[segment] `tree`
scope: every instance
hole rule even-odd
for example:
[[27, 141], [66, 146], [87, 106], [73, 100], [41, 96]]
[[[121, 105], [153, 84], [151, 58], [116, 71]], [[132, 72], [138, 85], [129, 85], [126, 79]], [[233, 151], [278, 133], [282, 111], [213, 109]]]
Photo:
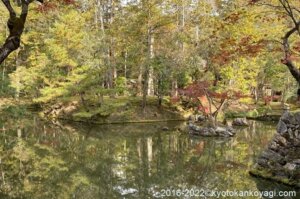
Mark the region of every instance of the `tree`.
[[[300, 37], [300, 5], [299, 1], [291, 0], [278, 0], [270, 2], [263, 1], [257, 0], [251, 0], [250, 3], [269, 7], [273, 9], [279, 10], [285, 13], [285, 17], [287, 20], [288, 26], [285, 31], [285, 33], [282, 39], [282, 44], [283, 48], [284, 56], [281, 61], [284, 65], [286, 65], [290, 72], [294, 78], [298, 83], [299, 87], [300, 85], [300, 71], [298, 67], [296, 66], [295, 61], [296, 55], [295, 57], [295, 48], [293, 49], [291, 48], [291, 44], [290, 40], [294, 34], [298, 34]], [[298, 98], [300, 95], [300, 89], [298, 89]], [[298, 47], [297, 49], [296, 47], [296, 51], [299, 51]], [[299, 46], [299, 43], [296, 43], [297, 46]]]
[[[9, 35], [4, 44], [0, 49], [0, 65], [9, 55], [9, 54], [18, 49], [20, 45], [21, 40], [21, 36], [24, 30], [26, 19], [27, 17], [29, 4], [33, 2], [33, 0], [21, 0], [21, 6], [22, 10], [20, 15], [18, 18], [15, 11], [11, 5], [9, 0], [2, 0], [2, 1], [6, 7], [9, 13], [9, 18], [7, 22], [7, 24], [9, 31]], [[37, 0], [42, 3], [43, 3], [43, 0]]]
[[185, 98], [189, 101], [188, 102], [193, 104], [193, 106], [197, 108], [197, 111], [202, 112], [209, 120], [213, 126], [217, 126], [217, 118], [219, 113], [223, 111], [223, 109], [230, 99], [231, 100], [236, 100], [246, 96], [243, 95], [239, 92], [233, 91], [229, 89], [222, 92], [217, 92], [215, 86], [213, 86], [212, 82], [204, 81], [199, 81], [189, 85], [185, 88], [180, 90], [181, 97]]

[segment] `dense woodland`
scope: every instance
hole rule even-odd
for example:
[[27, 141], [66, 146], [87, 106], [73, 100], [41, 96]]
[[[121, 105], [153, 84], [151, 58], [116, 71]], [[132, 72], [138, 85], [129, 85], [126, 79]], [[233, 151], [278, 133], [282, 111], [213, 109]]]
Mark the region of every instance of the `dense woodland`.
[[[29, 98], [38, 103], [47, 103], [70, 97], [78, 97], [83, 103], [90, 98], [96, 98], [103, 104], [103, 96], [145, 96], [157, 96], [160, 100], [164, 96], [176, 97], [179, 91], [194, 82], [210, 82], [210, 90], [221, 93], [236, 92], [257, 100], [264, 99], [266, 88], [272, 89], [273, 93], [278, 92], [282, 94], [279, 100], [284, 102], [296, 97], [298, 88], [299, 72], [296, 66], [299, 60], [300, 46], [299, 38], [300, 2], [296, 0], [248, 1], [239, 0], [140, 0], [53, 0], [42, 3], [31, 2], [19, 48], [15, 51], [1, 64], [1, 97]], [[7, 23], [9, 14], [5, 6], [1, 3], [0, 43], [4, 43], [10, 32]], [[12, 2], [13, 7], [21, 14], [21, 9], [17, 7], [18, 2]]]

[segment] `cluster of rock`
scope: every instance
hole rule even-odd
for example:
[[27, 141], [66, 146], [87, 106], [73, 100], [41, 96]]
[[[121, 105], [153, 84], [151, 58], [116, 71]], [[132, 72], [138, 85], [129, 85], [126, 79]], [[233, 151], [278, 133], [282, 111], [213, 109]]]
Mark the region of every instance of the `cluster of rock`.
[[249, 172], [256, 176], [258, 176], [271, 179], [295, 186], [300, 187], [300, 113], [292, 114], [288, 112], [285, 112], [280, 119], [277, 128], [277, 132], [265, 151], [261, 155], [258, 159], [253, 170]]
[[208, 137], [212, 136], [227, 137], [231, 137], [235, 135], [235, 132], [233, 128], [231, 127], [219, 127], [221, 126], [215, 127], [204, 127], [196, 125], [195, 124], [190, 122], [189, 125], [189, 133], [192, 135], [206, 136]]

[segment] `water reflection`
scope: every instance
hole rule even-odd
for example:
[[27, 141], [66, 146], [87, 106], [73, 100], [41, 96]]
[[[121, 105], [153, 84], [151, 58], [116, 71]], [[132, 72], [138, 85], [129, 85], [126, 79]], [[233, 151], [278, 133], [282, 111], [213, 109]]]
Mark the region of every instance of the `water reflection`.
[[[1, 159], [0, 170], [0, 182], [1, 198], [115, 198], [154, 198], [162, 189], [173, 188], [190, 188], [217, 190], [271, 190], [274, 186], [279, 190], [288, 188], [281, 185], [253, 178], [248, 175], [248, 171], [252, 165], [255, 157], [259, 155], [273, 135], [275, 124], [253, 122], [249, 128], [239, 129], [236, 137], [228, 139], [194, 137], [175, 131], [182, 123], [137, 124], [128, 125], [85, 126], [78, 124], [69, 125], [57, 123], [53, 125], [44, 123], [35, 118], [19, 121], [4, 120], [0, 122], [2, 129], [0, 133], [0, 155]], [[163, 126], [168, 126], [173, 131], [165, 132], [161, 130]]]

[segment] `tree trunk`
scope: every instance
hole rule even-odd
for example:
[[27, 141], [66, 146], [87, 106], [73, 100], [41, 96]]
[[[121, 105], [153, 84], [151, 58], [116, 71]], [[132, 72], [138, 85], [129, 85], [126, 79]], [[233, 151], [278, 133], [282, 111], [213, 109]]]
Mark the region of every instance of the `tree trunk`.
[[177, 97], [178, 95], [178, 84], [177, 79], [174, 79], [172, 82], [172, 97]]
[[[10, 15], [7, 24], [9, 31], [9, 35], [2, 47], [0, 49], [0, 66], [3, 62], [11, 53], [19, 48], [21, 39], [21, 36], [24, 30], [24, 27], [26, 20], [28, 12], [28, 7], [32, 0], [24, 1], [22, 1], [21, 6], [21, 12], [20, 17], [17, 17], [15, 12], [10, 3], [10, 0], [2, 0]], [[39, 0], [40, 3], [44, 2], [41, 0]]]
[[142, 96], [143, 90], [143, 69], [142, 65], [140, 65], [139, 70], [138, 78], [137, 83], [137, 96]]
[[151, 62], [154, 57], [154, 37], [150, 31], [152, 30], [149, 30], [148, 37], [149, 59], [148, 66], [148, 70], [147, 75], [148, 73], [147, 82], [148, 86], [147, 87], [147, 95], [149, 96], [153, 96], [154, 94], [154, 74], [154, 70]]
[[89, 110], [86, 103], [84, 96], [85, 95], [84, 92], [81, 92], [80, 95], [81, 102], [84, 108], [88, 113], [89, 111]]
[[103, 9], [101, 0], [96, 0], [95, 16], [95, 22], [97, 29], [98, 27], [99, 22], [100, 24], [100, 28], [104, 36], [104, 26], [103, 13]]
[[[290, 36], [294, 34], [295, 32], [299, 31], [300, 25], [300, 21], [296, 23], [294, 28], [290, 29], [285, 35], [283, 38], [283, 45], [284, 49], [285, 57], [281, 60], [283, 64], [285, 64], [288, 68], [290, 72], [294, 78], [298, 83], [298, 86], [300, 86], [300, 70], [296, 67], [291, 58], [291, 53], [290, 49], [289, 40]], [[298, 98], [300, 98], [299, 92], [298, 94], [297, 92]]]
[[[110, 81], [111, 81], [110, 83], [112, 88], [115, 88], [115, 81], [117, 77], [117, 71], [116, 67], [115, 52], [114, 45], [115, 41], [113, 40], [115, 40], [113, 36], [111, 36], [110, 41], [109, 53], [110, 63], [110, 76], [111, 74]], [[114, 0], [111, 0], [110, 3], [111, 10], [110, 15], [110, 20], [109, 22], [112, 27], [114, 20], [115, 3]]]

